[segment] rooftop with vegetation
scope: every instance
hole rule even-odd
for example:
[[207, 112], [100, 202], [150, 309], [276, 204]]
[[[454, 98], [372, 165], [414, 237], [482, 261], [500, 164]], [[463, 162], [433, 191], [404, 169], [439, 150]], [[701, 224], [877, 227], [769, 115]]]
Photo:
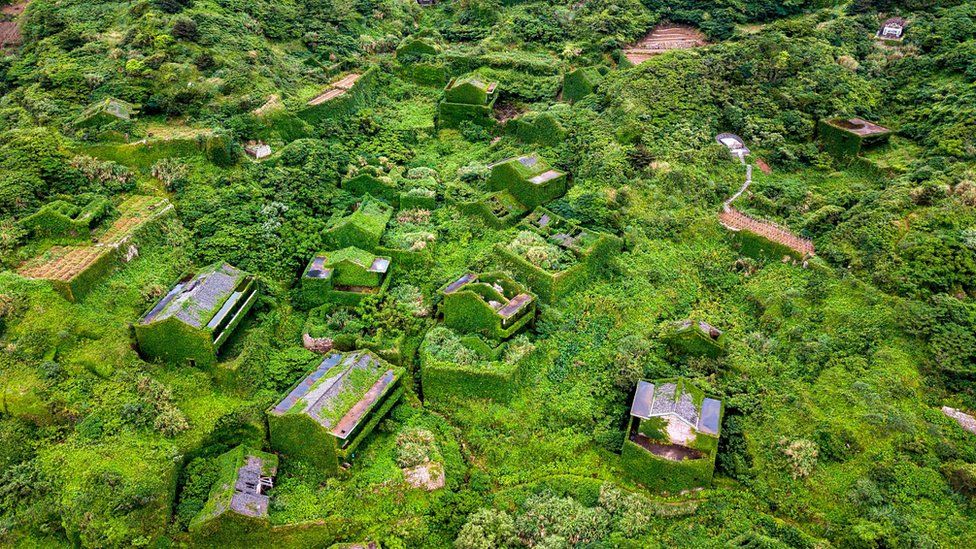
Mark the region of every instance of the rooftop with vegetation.
[[[0, 547], [375, 547], [424, 549], [654, 547], [976, 547], [976, 8], [972, 1], [438, 0], [0, 0]], [[342, 266], [354, 276], [335, 287], [319, 276]]]

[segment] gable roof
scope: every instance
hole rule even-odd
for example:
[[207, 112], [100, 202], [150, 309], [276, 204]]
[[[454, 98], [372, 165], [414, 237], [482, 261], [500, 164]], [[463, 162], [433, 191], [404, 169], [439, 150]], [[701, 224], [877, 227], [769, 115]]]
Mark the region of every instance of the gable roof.
[[195, 328], [210, 327], [212, 319], [218, 319], [239, 300], [241, 292], [234, 291], [247, 275], [242, 271], [226, 263], [216, 263], [202, 270], [192, 278], [178, 282], [163, 299], [162, 299], [141, 319], [140, 324], [148, 324], [171, 318], [175, 318]]
[[356, 351], [348, 353], [334, 352], [324, 358], [317, 368], [309, 374], [283, 399], [270, 412], [275, 415], [304, 414], [328, 430], [338, 439], [345, 440], [356, 428], [373, 407], [393, 386], [399, 374], [390, 364], [367, 351]]
[[698, 431], [715, 436], [718, 436], [721, 411], [721, 401], [705, 397], [703, 393], [686, 380], [680, 378], [672, 380], [663, 380], [653, 383], [642, 380], [639, 381], [631, 409], [631, 415], [643, 419], [649, 419], [653, 417], [675, 417]]
[[450, 85], [450, 89], [461, 87], [463, 85], [470, 85], [486, 93], [490, 93], [493, 89], [495, 85], [492, 83], [490, 84], [483, 81], [476, 76], [472, 75], [455, 79]]

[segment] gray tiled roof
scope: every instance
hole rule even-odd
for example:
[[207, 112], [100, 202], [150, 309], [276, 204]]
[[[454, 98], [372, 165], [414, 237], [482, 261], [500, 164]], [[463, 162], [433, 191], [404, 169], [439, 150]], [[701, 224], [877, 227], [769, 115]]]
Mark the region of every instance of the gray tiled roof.
[[701, 406], [697, 406], [691, 393], [686, 390], [679, 390], [679, 385], [673, 382], [661, 383], [657, 385], [643, 381], [639, 381], [631, 410], [632, 415], [643, 419], [647, 419], [652, 417], [675, 416], [700, 431], [712, 434], [718, 434], [718, 423], [721, 410], [721, 401], [705, 398]]
[[191, 326], [201, 328], [213, 318], [221, 305], [233, 294], [238, 284], [246, 276], [243, 272], [225, 263], [214, 266], [198, 274], [188, 282], [177, 284], [163, 300], [143, 318], [142, 322], [146, 324], [174, 317]]

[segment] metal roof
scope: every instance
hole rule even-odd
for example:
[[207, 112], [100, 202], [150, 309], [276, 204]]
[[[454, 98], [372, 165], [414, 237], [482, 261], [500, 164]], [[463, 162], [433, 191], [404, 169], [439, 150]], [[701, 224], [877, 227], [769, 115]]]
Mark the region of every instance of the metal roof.
[[477, 280], [477, 275], [473, 273], [466, 273], [450, 284], [445, 288], [444, 293], [449, 294], [454, 292], [471, 282]]
[[[396, 379], [396, 374], [387, 364], [364, 351], [345, 353], [335, 352], [329, 355], [277, 405], [271, 411], [278, 416], [288, 413], [300, 403], [304, 404], [297, 413], [305, 414], [327, 429], [338, 438], [344, 440], [353, 432], [363, 418], [386, 392]], [[352, 371], [364, 371], [377, 376], [369, 388], [365, 389], [349, 380]], [[363, 390], [356, 401], [348, 410], [334, 409], [348, 402], [344, 397], [351, 392]], [[342, 415], [333, 421], [337, 413]]]
[[532, 302], [532, 296], [526, 293], [522, 293], [517, 295], [513, 298], [498, 311], [498, 314], [504, 318], [508, 318], [513, 316], [523, 309]]
[[561, 172], [554, 170], [549, 170], [541, 174], [530, 179], [529, 181], [534, 184], [542, 184], [557, 178], [563, 175]]
[[701, 417], [698, 429], [709, 434], [718, 435], [721, 410], [721, 402], [717, 400], [709, 398], [704, 398], [701, 409]]

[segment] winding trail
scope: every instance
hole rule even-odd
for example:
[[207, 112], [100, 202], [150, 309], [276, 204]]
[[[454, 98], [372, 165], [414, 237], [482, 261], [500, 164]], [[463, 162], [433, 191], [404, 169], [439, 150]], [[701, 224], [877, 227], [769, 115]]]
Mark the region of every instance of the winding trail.
[[[749, 231], [770, 241], [787, 247], [801, 254], [804, 258], [815, 255], [815, 248], [812, 241], [795, 235], [787, 229], [769, 221], [759, 220], [737, 210], [732, 205], [749, 187], [752, 182], [753, 166], [746, 163], [746, 178], [739, 190], [724, 202], [722, 211], [719, 215], [720, 223], [730, 230], [737, 232], [743, 230]], [[741, 162], [745, 163], [744, 158], [740, 157]]]

